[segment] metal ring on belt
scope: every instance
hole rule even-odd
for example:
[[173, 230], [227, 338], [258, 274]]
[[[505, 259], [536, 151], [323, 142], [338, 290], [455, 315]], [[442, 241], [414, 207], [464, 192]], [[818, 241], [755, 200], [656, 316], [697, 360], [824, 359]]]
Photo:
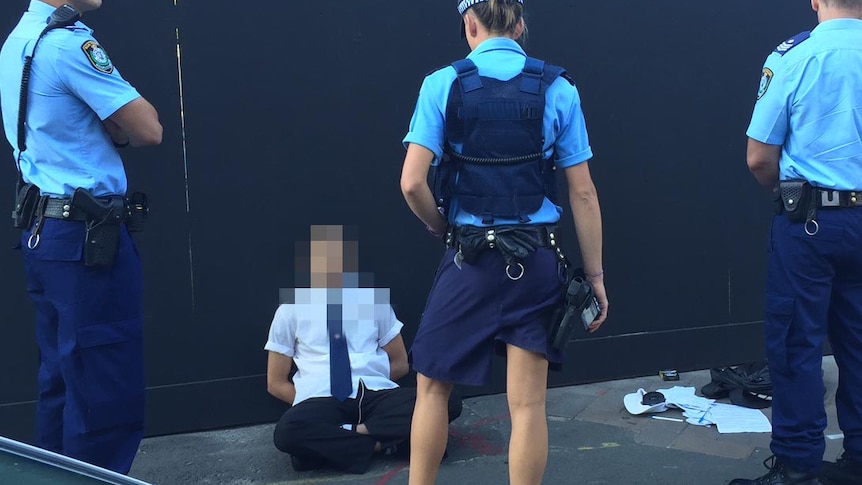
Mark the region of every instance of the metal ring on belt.
[[87, 219], [85, 214], [81, 211], [74, 210], [69, 199], [49, 198], [45, 205], [44, 212], [41, 214], [45, 217], [66, 220], [82, 221]]

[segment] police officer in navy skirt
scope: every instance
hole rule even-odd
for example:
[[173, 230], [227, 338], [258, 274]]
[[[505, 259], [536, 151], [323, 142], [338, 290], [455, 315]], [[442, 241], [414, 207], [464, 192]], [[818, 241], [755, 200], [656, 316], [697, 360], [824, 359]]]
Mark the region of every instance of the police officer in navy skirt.
[[[607, 318], [608, 306], [602, 270], [602, 229], [599, 203], [587, 162], [592, 157], [579, 96], [571, 78], [562, 69], [528, 57], [517, 41], [524, 35], [523, 0], [461, 0], [456, 4], [463, 21], [463, 33], [472, 51], [469, 56], [425, 77], [405, 142], [407, 149], [401, 180], [401, 189], [410, 208], [431, 233], [445, 238], [447, 244], [411, 351], [419, 387], [411, 431], [410, 485], [434, 484], [447, 441], [447, 402], [454, 383], [479, 386], [488, 383], [494, 349], [504, 351], [507, 358], [507, 394], [512, 424], [509, 452], [509, 472], [511, 484], [539, 484], [547, 462], [548, 442], [545, 405], [548, 365], [562, 363], [561, 351], [549, 345], [548, 330], [549, 316], [562, 305], [563, 266], [554, 230], [562, 211], [555, 203], [555, 172], [564, 172], [587, 278], [593, 285], [602, 312], [589, 328], [595, 332]], [[434, 176], [429, 186], [428, 175], [433, 166]]]
[[[857, 485], [862, 484], [862, 19], [862, 0], [810, 0], [820, 22], [813, 31], [801, 33], [779, 44], [766, 60], [749, 130], [748, 165], [760, 185], [775, 190], [776, 211], [769, 240], [765, 306], [766, 350], [773, 389], [771, 457], [766, 463], [770, 470], [758, 479], [735, 479], [731, 484], [784, 485]], [[839, 385], [835, 400], [839, 423], [844, 435], [844, 454], [836, 463], [823, 463], [827, 417], [824, 407], [824, 384], [821, 372], [823, 345], [828, 335], [839, 370]]]
[[127, 180], [118, 147], [160, 144], [163, 131], [155, 109], [122, 77], [88, 27], [78, 20], [79, 14], [99, 8], [102, 0], [33, 0], [0, 51], [0, 97], [5, 133], [12, 147], [19, 175], [13, 221], [23, 232], [21, 242], [28, 292], [36, 307], [36, 333], [40, 355], [35, 445], [121, 473], [128, 473], [143, 434], [144, 398], [142, 280], [140, 260], [128, 229], [139, 229], [146, 210], [144, 198], [127, 198]]

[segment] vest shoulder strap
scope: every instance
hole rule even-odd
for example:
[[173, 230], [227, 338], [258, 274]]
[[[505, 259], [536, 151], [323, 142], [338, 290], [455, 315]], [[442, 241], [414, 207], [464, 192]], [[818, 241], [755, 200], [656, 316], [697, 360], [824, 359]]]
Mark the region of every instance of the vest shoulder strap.
[[558, 77], [562, 77], [568, 81], [571, 85], [575, 85], [573, 79], [566, 73], [565, 69], [559, 66], [548, 64], [541, 60], [529, 57], [527, 57], [524, 68], [522, 72], [522, 78], [521, 91], [532, 94], [540, 94], [555, 81]]
[[482, 88], [483, 84], [479, 75], [478, 69], [471, 59], [462, 59], [451, 64], [454, 69], [455, 69], [460, 86], [463, 93], [467, 93]]

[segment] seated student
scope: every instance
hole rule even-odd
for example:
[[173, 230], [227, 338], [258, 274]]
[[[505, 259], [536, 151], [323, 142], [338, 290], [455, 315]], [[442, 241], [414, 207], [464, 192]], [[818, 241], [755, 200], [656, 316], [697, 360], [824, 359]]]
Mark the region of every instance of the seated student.
[[[357, 288], [357, 241], [343, 241], [343, 228], [339, 226], [312, 226], [310, 246], [310, 288], [294, 290], [293, 303], [280, 305], [275, 314], [265, 348], [269, 353], [267, 371], [268, 393], [291, 405], [277, 424], [274, 434], [275, 447], [291, 456], [292, 468], [301, 471], [329, 466], [350, 473], [365, 473], [376, 453], [406, 455], [416, 394], [415, 388], [401, 388], [394, 382], [409, 372], [406, 349], [400, 331], [403, 326], [390, 306], [387, 292], [373, 288]], [[449, 414], [451, 422], [461, 413], [460, 399], [450, 399]], [[291, 378], [290, 374], [294, 363], [298, 371]]]

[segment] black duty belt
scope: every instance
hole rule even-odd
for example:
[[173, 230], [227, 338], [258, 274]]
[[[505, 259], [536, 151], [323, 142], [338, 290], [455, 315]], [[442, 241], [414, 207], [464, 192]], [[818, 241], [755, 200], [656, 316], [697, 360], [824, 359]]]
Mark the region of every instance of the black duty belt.
[[816, 188], [816, 198], [819, 208], [831, 208], [838, 207], [842, 208], [851, 207], [862, 207], [862, 191], [844, 191]]
[[481, 235], [485, 238], [491, 249], [493, 249], [495, 240], [500, 233], [504, 233], [515, 230], [521, 232], [531, 235], [537, 243], [538, 247], [553, 247], [557, 244], [554, 234], [556, 228], [554, 226], [536, 225], [514, 225], [512, 226], [492, 226], [488, 227], [468, 226], [457, 226], [451, 227], [447, 233], [446, 241], [448, 248], [456, 247], [458, 241], [467, 238], [475, 237]]
[[44, 217], [67, 220], [73, 220], [78, 221], [87, 220], [86, 214], [82, 211], [74, 209], [71, 205], [71, 199], [49, 198], [46, 202], [42, 214]]

